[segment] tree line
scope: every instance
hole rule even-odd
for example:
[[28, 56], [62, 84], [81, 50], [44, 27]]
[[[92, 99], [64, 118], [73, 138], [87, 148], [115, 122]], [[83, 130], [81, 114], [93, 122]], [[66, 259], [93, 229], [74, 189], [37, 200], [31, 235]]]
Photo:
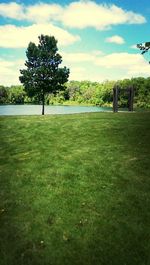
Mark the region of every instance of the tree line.
[[[50, 104], [70, 104], [68, 105], [76, 104], [87, 105], [108, 106], [112, 107], [113, 95], [113, 88], [116, 83], [120, 86], [119, 101], [119, 107], [127, 107], [128, 101], [128, 93], [127, 88], [132, 85], [134, 89], [134, 103], [135, 107], [150, 108], [150, 77], [146, 78], [142, 77], [136, 77], [138, 78], [127, 79], [115, 81], [106, 81], [101, 83], [97, 82], [85, 81], [73, 81], [67, 82], [62, 90], [55, 93], [50, 93], [46, 94], [45, 99], [45, 104], [49, 105]], [[27, 103], [38, 104], [42, 104], [41, 99], [38, 95], [34, 95], [33, 97], [29, 97], [26, 92], [23, 85], [13, 86], [8, 87], [6, 86], [0, 85], [0, 104], [23, 104]]]

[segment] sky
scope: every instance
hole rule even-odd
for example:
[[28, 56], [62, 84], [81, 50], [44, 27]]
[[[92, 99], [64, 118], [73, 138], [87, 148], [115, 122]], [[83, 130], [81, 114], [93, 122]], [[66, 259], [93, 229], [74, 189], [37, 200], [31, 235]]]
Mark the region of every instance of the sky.
[[16, 1], [0, 0], [0, 84], [8, 86], [19, 84], [19, 69], [25, 69], [26, 51], [30, 41], [38, 44], [38, 36], [42, 34], [53, 36], [58, 40], [58, 48], [63, 60], [62, 66], [67, 66], [70, 70], [70, 75], [69, 80], [87, 80], [101, 82], [108, 80], [116, 80], [141, 76], [146, 77], [150, 76], [150, 68], [147, 55], [141, 55], [139, 50], [135, 47], [137, 43], [143, 43], [150, 40], [150, 4], [149, 0], [103, 0], [83, 0], [79, 1], [59, 0], [44, 0], [38, 1], [32, 0]]

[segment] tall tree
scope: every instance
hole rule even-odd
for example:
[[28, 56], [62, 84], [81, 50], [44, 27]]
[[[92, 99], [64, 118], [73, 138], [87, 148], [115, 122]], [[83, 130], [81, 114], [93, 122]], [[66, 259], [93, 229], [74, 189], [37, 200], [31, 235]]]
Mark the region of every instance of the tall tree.
[[55, 94], [56, 93], [64, 88], [64, 84], [68, 81], [69, 73], [69, 69], [65, 67], [59, 69], [59, 65], [63, 61], [61, 56], [58, 52], [57, 44], [57, 40], [52, 36], [42, 35], [38, 37], [39, 39], [39, 44], [37, 45], [31, 42], [29, 44], [26, 52], [27, 60], [25, 63], [26, 69], [20, 70], [21, 76], [19, 77], [20, 81], [24, 84], [25, 90], [29, 97], [38, 96], [42, 103], [42, 115], [44, 115], [45, 96], [47, 93], [51, 93]]

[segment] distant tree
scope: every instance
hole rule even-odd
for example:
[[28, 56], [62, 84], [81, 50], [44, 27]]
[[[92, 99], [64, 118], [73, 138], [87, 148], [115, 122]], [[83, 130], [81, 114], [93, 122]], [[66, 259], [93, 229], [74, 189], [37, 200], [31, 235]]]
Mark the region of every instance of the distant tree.
[[64, 84], [68, 81], [69, 73], [69, 69], [65, 67], [59, 69], [59, 65], [63, 61], [61, 56], [58, 52], [57, 44], [57, 40], [53, 36], [41, 35], [39, 38], [39, 44], [35, 46], [35, 43], [30, 42], [26, 52], [27, 60], [24, 65], [28, 68], [20, 71], [21, 75], [19, 78], [21, 82], [24, 86], [27, 94], [30, 97], [36, 96], [39, 97], [42, 103], [42, 115], [44, 115], [45, 96], [47, 93], [51, 93], [55, 94], [56, 93], [64, 88]]
[[17, 85], [19, 86], [11, 86], [8, 91], [8, 98], [10, 103], [19, 104], [24, 104], [24, 102], [26, 94], [24, 90], [24, 87], [21, 85]]
[[80, 94], [80, 87], [79, 86], [80, 82], [78, 81], [70, 81], [67, 85], [67, 89], [68, 97], [70, 100], [75, 101], [77, 99], [77, 95]]

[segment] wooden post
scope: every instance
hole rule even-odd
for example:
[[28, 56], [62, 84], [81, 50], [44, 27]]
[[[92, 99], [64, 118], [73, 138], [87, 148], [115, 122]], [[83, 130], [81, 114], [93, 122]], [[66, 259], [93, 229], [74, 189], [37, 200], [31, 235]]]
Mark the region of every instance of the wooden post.
[[42, 115], [44, 115], [44, 109], [45, 99], [45, 95], [43, 90], [42, 101]]
[[132, 86], [130, 86], [129, 89], [129, 104], [128, 109], [129, 111], [133, 111], [133, 107], [134, 95], [134, 90]]
[[118, 112], [118, 86], [115, 86], [113, 89], [113, 112]]

